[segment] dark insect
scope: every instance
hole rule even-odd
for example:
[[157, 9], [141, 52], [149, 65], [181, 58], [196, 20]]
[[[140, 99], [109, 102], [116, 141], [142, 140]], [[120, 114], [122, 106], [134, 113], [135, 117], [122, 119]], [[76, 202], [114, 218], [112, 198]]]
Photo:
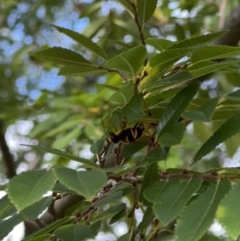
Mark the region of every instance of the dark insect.
[[126, 143], [130, 143], [133, 142], [142, 136], [143, 132], [145, 129], [144, 125], [140, 122], [137, 122], [132, 128], [128, 128], [121, 130], [117, 132], [116, 133], [112, 132], [109, 133], [111, 140], [113, 143], [117, 143], [121, 141]]

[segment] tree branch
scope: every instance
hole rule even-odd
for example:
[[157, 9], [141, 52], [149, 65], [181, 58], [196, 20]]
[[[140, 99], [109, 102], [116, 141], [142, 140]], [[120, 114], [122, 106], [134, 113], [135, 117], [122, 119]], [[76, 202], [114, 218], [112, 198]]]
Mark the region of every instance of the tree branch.
[[214, 44], [220, 45], [237, 46], [240, 39], [240, 4], [232, 13], [224, 25], [222, 29], [223, 30], [229, 30], [227, 33], [216, 40], [215, 39]]
[[9, 148], [6, 142], [4, 130], [4, 124], [2, 120], [0, 120], [0, 148], [2, 153], [3, 159], [4, 164], [6, 168], [6, 175], [8, 179], [10, 179], [16, 175], [16, 172], [15, 165], [13, 157], [10, 152]]

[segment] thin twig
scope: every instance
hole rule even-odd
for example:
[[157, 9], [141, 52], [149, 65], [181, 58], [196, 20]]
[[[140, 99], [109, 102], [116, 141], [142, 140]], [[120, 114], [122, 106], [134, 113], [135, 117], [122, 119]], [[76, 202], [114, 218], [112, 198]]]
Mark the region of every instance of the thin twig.
[[[159, 180], [166, 180], [175, 178], [186, 179], [190, 179], [195, 177], [201, 178], [205, 180], [211, 180], [216, 181], [220, 179], [239, 180], [240, 180], [240, 174], [232, 175], [223, 174], [225, 175], [218, 175], [220, 174], [214, 172], [212, 173], [189, 173], [188, 171], [184, 170], [183, 169], [181, 173], [170, 173], [166, 171], [167, 172], [159, 172]], [[109, 174], [108, 177], [108, 179], [112, 179], [118, 182], [121, 181], [123, 181], [131, 183], [131, 184], [136, 183], [142, 183], [143, 179], [143, 177], [136, 177], [132, 175], [129, 175], [122, 177], [118, 175]]]
[[[143, 27], [140, 22], [139, 20], [138, 13], [136, 5], [132, 2], [128, 0], [126, 0], [129, 5], [132, 6], [133, 10], [134, 18], [134, 20], [138, 29], [138, 30], [140, 37], [142, 45], [146, 46], [146, 43], [144, 37], [143, 31]], [[144, 62], [144, 66], [148, 65], [147, 64], [147, 58], [145, 58]]]

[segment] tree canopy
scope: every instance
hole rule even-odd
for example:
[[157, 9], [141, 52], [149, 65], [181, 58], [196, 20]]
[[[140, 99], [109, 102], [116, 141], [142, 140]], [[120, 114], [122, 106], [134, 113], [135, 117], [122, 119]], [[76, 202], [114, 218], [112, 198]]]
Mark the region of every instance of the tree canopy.
[[[0, 98], [1, 102], [0, 123], [0, 151], [1, 188], [3, 196], [0, 200], [0, 240], [4, 238], [20, 223], [24, 224], [24, 236], [18, 239], [26, 241], [61, 240], [65, 241], [84, 240], [140, 240], [144, 241], [163, 240], [191, 241], [206, 240], [238, 240], [240, 233], [239, 210], [240, 189], [239, 156], [240, 134], [240, 74], [239, 70], [240, 8], [238, 1], [169, 1], [165, 0], [67, 1], [60, 0], [36, 1], [23, 0], [0, 3], [2, 15], [0, 19]], [[222, 233], [217, 232], [213, 225], [220, 225]]]

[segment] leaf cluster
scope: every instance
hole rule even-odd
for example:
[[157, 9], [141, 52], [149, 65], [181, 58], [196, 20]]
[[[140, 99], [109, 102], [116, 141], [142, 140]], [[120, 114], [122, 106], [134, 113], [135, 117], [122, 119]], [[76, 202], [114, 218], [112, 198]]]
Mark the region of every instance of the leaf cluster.
[[[49, 106], [48, 111], [53, 110], [49, 118], [38, 121], [29, 137], [48, 141], [52, 145], [24, 145], [36, 151], [52, 154], [52, 167], [24, 172], [11, 179], [6, 186], [6, 195], [0, 201], [0, 239], [4, 238], [16, 225], [25, 220], [33, 220], [38, 226], [38, 230], [25, 237], [23, 241], [52, 240], [84, 240], [95, 237], [107, 226], [108, 230], [121, 220], [128, 224], [129, 232], [115, 239], [124, 240], [159, 240], [167, 234], [174, 236], [177, 241], [195, 241], [203, 239], [214, 220], [220, 222], [230, 237], [235, 241], [240, 234], [240, 228], [238, 220], [240, 210], [236, 205], [239, 195], [239, 168], [218, 168], [216, 163], [212, 169], [205, 167], [199, 170], [198, 165], [209, 159], [215, 162], [222, 143], [227, 147], [240, 130], [239, 113], [240, 92], [232, 87], [228, 93], [216, 93], [212, 96], [204, 87], [204, 81], [219, 75], [238, 74], [240, 47], [214, 45], [213, 41], [225, 35], [226, 31], [195, 35], [188, 38], [182, 38], [178, 31], [176, 41], [157, 38], [145, 33], [148, 24], [155, 20], [160, 12], [156, 0], [141, 1], [119, 0], [135, 27], [134, 31], [120, 19], [114, 18], [114, 26], [128, 28], [138, 42], [128, 45], [118, 40], [113, 40], [111, 44], [103, 44], [103, 38], [96, 42], [93, 38], [106, 21], [106, 16], [101, 16], [98, 21], [91, 22], [86, 30], [82, 33], [55, 25], [51, 26], [75, 42], [79, 48], [53, 47], [45, 47], [31, 53], [32, 57], [59, 67], [59, 75], [75, 78], [86, 83], [94, 78], [95, 91], [86, 93], [80, 89], [65, 97], [57, 96], [51, 103], [43, 94], [35, 103], [35, 107], [40, 109]], [[136, 123], [142, 123], [145, 131], [141, 137], [129, 143], [121, 142], [114, 144], [109, 137], [109, 132], [120, 133], [124, 129], [132, 130]], [[73, 197], [77, 197], [75, 203], [71, 205], [59, 216], [57, 204]], [[188, 160], [177, 151], [188, 141], [192, 152]], [[82, 152], [88, 146], [93, 158], [83, 158]], [[140, 222], [136, 222], [136, 209], [144, 216]], [[93, 9], [87, 7], [82, 15], [91, 16]], [[46, 213], [52, 217], [52, 221], [44, 224], [44, 218]], [[190, 131], [195, 132], [195, 139], [188, 140]], [[234, 154], [239, 145], [239, 139], [232, 152]], [[190, 10], [192, 5], [180, 5]], [[92, 4], [97, 8], [99, 3]], [[121, 46], [118, 51], [115, 45]], [[73, 169], [72, 162], [77, 167]], [[169, 168], [169, 161], [173, 168]]]

